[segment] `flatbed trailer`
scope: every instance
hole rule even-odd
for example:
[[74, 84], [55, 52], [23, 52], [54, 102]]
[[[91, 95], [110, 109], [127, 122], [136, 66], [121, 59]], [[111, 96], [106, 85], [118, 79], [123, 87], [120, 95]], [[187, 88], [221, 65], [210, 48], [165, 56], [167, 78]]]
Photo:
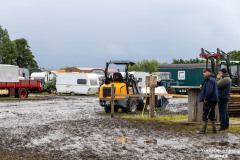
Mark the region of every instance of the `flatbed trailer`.
[[41, 84], [41, 80], [19, 80], [19, 82], [0, 82], [0, 96], [4, 95], [9, 96], [13, 96], [18, 97], [22, 99], [27, 98], [29, 90], [34, 90], [38, 92], [40, 92], [42, 91]]

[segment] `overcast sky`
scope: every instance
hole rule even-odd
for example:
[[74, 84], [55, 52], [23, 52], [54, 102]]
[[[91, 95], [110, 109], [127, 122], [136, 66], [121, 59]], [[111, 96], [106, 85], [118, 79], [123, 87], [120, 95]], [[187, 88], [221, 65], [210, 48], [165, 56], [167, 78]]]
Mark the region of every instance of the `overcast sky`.
[[173, 58], [182, 58], [186, 59], [198, 57], [201, 47], [211, 51], [216, 51], [217, 47], [227, 52], [231, 50], [240, 50], [240, 0], [20, 0], [0, 0], [0, 25], [8, 30], [11, 39], [26, 38], [28, 41], [40, 67], [51, 68], [56, 68], [68, 66], [89, 67], [104, 67], [106, 61], [123, 59], [137, 61], [145, 59], [155, 59], [161, 62], [171, 62]]

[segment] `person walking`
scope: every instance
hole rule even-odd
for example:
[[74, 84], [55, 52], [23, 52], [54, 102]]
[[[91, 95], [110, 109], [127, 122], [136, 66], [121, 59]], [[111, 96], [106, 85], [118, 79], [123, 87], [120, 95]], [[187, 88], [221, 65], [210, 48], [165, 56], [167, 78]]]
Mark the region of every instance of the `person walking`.
[[208, 68], [203, 70], [203, 74], [205, 78], [205, 79], [201, 86], [202, 86], [201, 92], [199, 97], [199, 101], [202, 102], [203, 102], [203, 108], [202, 121], [202, 125], [200, 130], [196, 132], [199, 134], [205, 134], [207, 126], [208, 120], [209, 119], [210, 119], [212, 123], [212, 127], [213, 133], [216, 133], [216, 124], [215, 109], [218, 99], [218, 87], [217, 82], [215, 78], [211, 73], [212, 73], [210, 68], [209, 70]]
[[222, 131], [228, 129], [229, 127], [229, 118], [227, 108], [228, 110], [228, 104], [230, 97], [230, 93], [232, 82], [232, 81], [227, 71], [227, 69], [223, 68], [219, 70], [219, 74], [217, 76], [217, 80], [219, 96], [219, 100], [218, 104], [220, 117], [220, 123], [221, 121], [220, 128], [219, 127], [218, 131]]

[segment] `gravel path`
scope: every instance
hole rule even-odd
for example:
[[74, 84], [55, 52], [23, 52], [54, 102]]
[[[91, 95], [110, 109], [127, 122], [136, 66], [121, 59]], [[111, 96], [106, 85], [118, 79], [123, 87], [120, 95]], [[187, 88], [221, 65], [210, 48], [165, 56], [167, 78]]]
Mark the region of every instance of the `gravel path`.
[[[201, 135], [177, 133], [167, 132], [146, 128], [138, 121], [129, 121], [118, 118], [112, 119], [105, 115], [98, 114], [104, 110], [99, 106], [97, 97], [81, 97], [76, 96], [72, 97], [56, 97], [48, 100], [38, 101], [0, 101], [0, 132], [1, 136], [0, 145], [1, 150], [6, 150], [10, 152], [21, 159], [27, 159], [29, 155], [42, 156], [51, 159], [127, 159], [208, 159], [237, 159], [240, 155], [240, 138], [239, 134], [217, 134]], [[182, 111], [186, 104], [186, 100], [180, 100], [174, 99], [170, 101], [168, 108], [174, 112], [174, 106], [181, 107], [177, 111]]]

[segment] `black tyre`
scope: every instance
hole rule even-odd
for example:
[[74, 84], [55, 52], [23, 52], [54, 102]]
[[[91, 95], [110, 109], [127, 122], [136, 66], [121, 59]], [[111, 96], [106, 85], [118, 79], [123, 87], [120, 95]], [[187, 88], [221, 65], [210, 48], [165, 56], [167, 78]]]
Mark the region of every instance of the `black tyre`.
[[28, 97], [28, 91], [24, 88], [20, 88], [18, 91], [18, 97], [22, 99], [24, 99]]
[[167, 91], [168, 94], [176, 94], [176, 93], [175, 89], [171, 88], [168, 88]]
[[70, 95], [73, 96], [76, 94], [74, 92], [70, 92]]
[[137, 104], [138, 106], [137, 101], [137, 100], [133, 98], [130, 98], [127, 103], [127, 111], [130, 113], [136, 113], [137, 109]]
[[109, 106], [105, 106], [104, 109], [106, 113], [110, 113], [111, 111], [111, 107]]
[[48, 91], [49, 94], [52, 94], [56, 92], [56, 89], [54, 88], [49, 88]]
[[119, 109], [119, 107], [118, 106], [114, 106], [114, 112], [117, 113]]

